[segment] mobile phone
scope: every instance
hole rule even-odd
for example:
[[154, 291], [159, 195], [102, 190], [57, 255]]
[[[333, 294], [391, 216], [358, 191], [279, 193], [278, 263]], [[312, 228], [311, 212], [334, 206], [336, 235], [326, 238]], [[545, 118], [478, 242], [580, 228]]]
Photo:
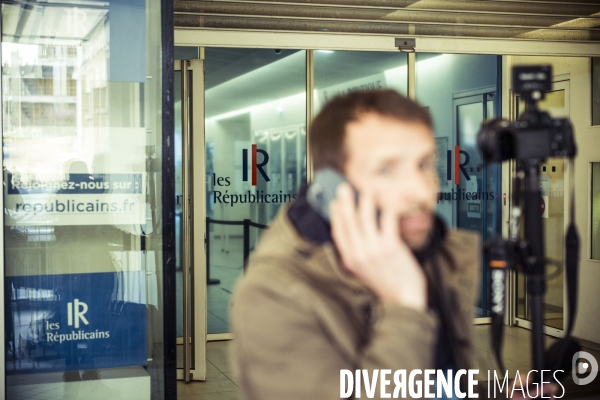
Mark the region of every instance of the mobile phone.
[[[347, 182], [346, 178], [341, 174], [332, 168], [323, 168], [316, 173], [312, 182], [310, 183], [307, 194], [307, 199], [310, 206], [322, 217], [327, 221], [330, 222], [329, 207], [330, 202], [335, 199], [338, 186], [343, 183]], [[358, 192], [354, 190], [357, 203], [358, 201]]]

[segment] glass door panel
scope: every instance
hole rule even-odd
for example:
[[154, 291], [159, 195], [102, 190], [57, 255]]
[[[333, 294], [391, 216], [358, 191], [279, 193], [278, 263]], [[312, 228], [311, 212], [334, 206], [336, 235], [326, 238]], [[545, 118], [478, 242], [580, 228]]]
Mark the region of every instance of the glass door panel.
[[221, 334], [230, 332], [228, 311], [234, 286], [243, 270], [245, 259], [254, 247], [257, 239], [280, 209], [296, 197], [299, 189], [306, 181], [306, 52], [293, 50], [205, 48], [206, 78], [205, 102], [206, 106], [205, 132], [207, 262], [209, 280], [207, 290], [208, 334]]
[[[540, 188], [542, 195], [542, 212], [544, 227], [544, 243], [547, 259], [546, 276], [547, 290], [544, 300], [544, 325], [559, 330], [564, 329], [564, 243], [566, 226], [565, 213], [567, 209], [567, 203], [565, 199], [565, 183], [567, 162], [561, 158], [551, 158], [541, 165], [540, 176]], [[553, 90], [547, 93], [545, 99], [539, 103], [539, 108], [550, 113], [553, 118], [569, 117], [568, 93], [569, 81], [553, 82]], [[527, 279], [522, 273], [518, 273], [516, 279], [517, 287], [516, 294], [517, 298], [515, 311], [517, 318], [527, 321], [531, 320], [527, 299], [526, 285]], [[517, 116], [524, 110], [524, 104], [517, 97]]]
[[[481, 231], [482, 225], [482, 216], [481, 203], [478, 195], [472, 196], [471, 193], [477, 193], [482, 187], [482, 165], [476, 141], [476, 136], [480, 126], [484, 119], [483, 106], [484, 105], [481, 101], [481, 96], [472, 96], [471, 98], [461, 99], [461, 104], [456, 104], [457, 132], [458, 144], [460, 148], [461, 163], [468, 164], [461, 171], [465, 178], [459, 180], [458, 187], [461, 195], [457, 202], [457, 227], [469, 230]], [[465, 193], [463, 200], [462, 193]]]
[[160, 1], [92, 2], [77, 1], [56, 3], [30, 1], [25, 12], [22, 4], [2, 4], [2, 19], [12, 23], [2, 25], [2, 69], [4, 241], [5, 343], [6, 398], [15, 399], [82, 399], [99, 394], [105, 398], [118, 399], [162, 399], [174, 386], [166, 380], [165, 368], [172, 360], [165, 360], [164, 323], [163, 256], [163, 240], [171, 226], [163, 219], [162, 193], [169, 190], [162, 180], [163, 143], [171, 138], [162, 129], [163, 102], [161, 60]]
[[[415, 70], [416, 80], [416, 99], [422, 106], [427, 107], [433, 117], [438, 156], [439, 200], [437, 210], [438, 214], [451, 227], [470, 230], [480, 233], [484, 241], [490, 238], [498, 225], [501, 217], [500, 192], [501, 180], [500, 167], [496, 165], [484, 166], [476, 145], [476, 135], [482, 122], [495, 117], [500, 104], [497, 95], [500, 91], [498, 85], [498, 56], [488, 55], [432, 54], [417, 53]], [[475, 308], [475, 318], [489, 317], [488, 287], [489, 283], [486, 259], [482, 251], [482, 274], [481, 292]]]
[[[458, 184], [458, 195], [456, 199], [456, 223], [458, 228], [481, 232], [483, 242], [492, 238], [500, 216], [500, 212], [495, 212], [494, 202], [496, 201], [500, 183], [498, 177], [500, 167], [496, 164], [484, 165], [477, 147], [476, 137], [483, 120], [494, 118], [495, 109], [494, 100], [494, 93], [484, 93], [454, 99], [456, 114], [456, 131], [460, 157], [459, 166], [461, 178]], [[476, 317], [486, 317], [490, 315], [487, 285], [483, 285], [476, 306]], [[483, 253], [483, 276], [487, 278], [488, 270], [486, 257]]]

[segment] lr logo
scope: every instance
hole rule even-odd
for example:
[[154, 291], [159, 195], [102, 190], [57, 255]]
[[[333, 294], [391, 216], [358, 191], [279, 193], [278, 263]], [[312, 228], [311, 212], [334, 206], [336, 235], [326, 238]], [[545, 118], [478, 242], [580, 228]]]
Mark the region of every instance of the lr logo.
[[68, 317], [68, 325], [73, 327], [73, 324], [76, 329], [80, 327], [79, 326], [80, 320], [86, 325], [90, 324], [84, 315], [88, 310], [88, 306], [85, 302], [80, 302], [79, 299], [74, 299], [73, 303], [69, 302], [67, 303]]
[[[256, 144], [252, 144], [252, 153], [251, 157], [252, 167], [252, 186], [257, 186], [257, 170], [265, 180], [269, 183], [270, 179], [267, 174], [263, 169], [267, 164], [269, 160], [269, 154], [264, 150], [258, 149]], [[243, 163], [242, 169], [243, 173], [243, 180], [244, 182], [248, 181], [248, 149], [242, 149]], [[260, 163], [257, 162], [257, 153], [260, 153], [262, 156], [262, 162]]]
[[[461, 173], [463, 174], [467, 181], [469, 181], [470, 177], [467, 171], [466, 166], [469, 164], [470, 158], [469, 154], [465, 151], [460, 149], [460, 146], [454, 146], [454, 168], [452, 168], [452, 151], [447, 149], [447, 159], [446, 178], [448, 181], [452, 180], [451, 175], [453, 169], [454, 171], [454, 182], [456, 185], [460, 184]], [[464, 162], [460, 163], [461, 155], [465, 156], [464, 157]]]

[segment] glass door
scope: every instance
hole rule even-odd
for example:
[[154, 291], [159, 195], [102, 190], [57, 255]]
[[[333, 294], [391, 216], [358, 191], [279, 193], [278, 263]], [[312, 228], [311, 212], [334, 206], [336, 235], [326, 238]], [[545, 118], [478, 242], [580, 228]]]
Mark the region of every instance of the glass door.
[[[491, 55], [416, 53], [415, 69], [416, 100], [430, 111], [434, 124], [434, 132], [437, 145], [439, 190], [437, 212], [449, 227], [464, 229], [479, 233], [484, 241], [489, 239], [500, 222], [501, 214], [501, 169], [499, 165], [484, 166], [476, 142], [476, 136], [483, 121], [499, 115], [500, 104], [499, 69], [499, 56]], [[488, 271], [483, 250], [481, 256], [481, 290], [474, 309], [475, 323], [489, 323]]]
[[205, 48], [206, 70], [205, 171], [207, 270], [207, 327], [209, 340], [231, 339], [232, 335], [228, 317], [232, 294], [236, 282], [243, 272], [245, 261], [258, 239], [278, 212], [296, 197], [300, 187], [306, 182], [306, 51], [267, 49]]
[[[458, 169], [460, 173], [460, 179], [456, 182], [458, 194], [453, 208], [456, 226], [461, 229], [477, 231], [481, 234], [483, 243], [492, 238], [500, 221], [500, 213], [495, 211], [497, 195], [500, 191], [499, 164], [484, 165], [476, 141], [478, 132], [483, 121], [495, 118], [495, 100], [496, 96], [495, 87], [488, 88], [457, 94], [454, 99], [455, 119], [455, 136], [457, 140], [457, 146], [454, 150], [454, 155], [458, 160]], [[483, 279], [481, 292], [475, 306], [475, 318], [490, 317], [488, 286], [487, 281], [488, 269], [485, 254], [482, 254], [482, 273]]]
[[[563, 158], [550, 158], [541, 166], [540, 177], [540, 187], [542, 194], [542, 210], [546, 257], [549, 261], [546, 265], [546, 277], [547, 289], [544, 300], [544, 323], [546, 333], [555, 336], [561, 336], [564, 328], [565, 318], [564, 306], [565, 302], [564, 258], [564, 241], [567, 221], [565, 217], [568, 213], [568, 197], [565, 197], [565, 188], [569, 186], [566, 181], [568, 175], [566, 170], [568, 163]], [[553, 90], [547, 93], [545, 99], [539, 103], [539, 108], [550, 113], [553, 118], [569, 117], [569, 80], [553, 82]], [[527, 278], [519, 272], [516, 276], [516, 286], [515, 323], [529, 329], [531, 318], [528, 304], [527, 283]], [[524, 104], [516, 98], [516, 115], [522, 113]]]
[[3, 244], [4, 332], [6, 385], [2, 385], [2, 396], [12, 399], [163, 399], [175, 388], [169, 377], [168, 333], [164, 323], [168, 285], [163, 278], [170, 267], [164, 240], [171, 235], [161, 194], [171, 192], [163, 176], [165, 142], [172, 140], [171, 131], [162, 119], [173, 103], [162, 94], [163, 68], [161, 37], [161, 2], [156, 0], [88, 2], [75, 0], [66, 2], [31, 1], [26, 5], [2, 1], [2, 46]]
[[177, 60], [175, 64], [174, 88], [175, 98], [175, 169], [176, 173], [174, 223], [176, 230], [176, 291], [177, 373], [178, 379], [186, 381], [206, 379], [206, 287], [204, 186], [205, 188], [204, 157], [204, 93], [203, 60], [194, 60]]

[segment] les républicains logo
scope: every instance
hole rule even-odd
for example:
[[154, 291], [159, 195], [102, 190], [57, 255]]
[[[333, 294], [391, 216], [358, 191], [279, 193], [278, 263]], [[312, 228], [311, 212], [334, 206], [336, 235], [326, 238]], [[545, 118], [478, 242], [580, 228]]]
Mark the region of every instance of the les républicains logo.
[[[212, 180], [213, 187], [212, 196], [214, 204], [228, 204], [232, 207], [236, 204], [254, 204], [259, 203], [280, 204], [289, 202], [297, 198], [297, 193], [284, 193], [282, 190], [270, 192], [262, 190], [257, 190], [233, 191], [233, 193], [229, 193], [229, 189], [232, 184], [232, 180], [230, 176], [217, 176], [213, 173]], [[258, 148], [257, 144], [252, 144], [250, 149], [242, 149], [242, 182], [250, 182], [254, 188], [258, 185], [260, 175], [265, 183], [271, 181], [267, 167], [270, 158], [268, 151]]]
[[60, 322], [52, 323], [46, 320], [46, 338], [47, 342], [56, 342], [61, 343], [71, 341], [83, 340], [104, 339], [110, 338], [110, 332], [96, 330], [90, 332], [80, 328], [91, 324], [86, 316], [89, 309], [88, 304], [76, 298], [71, 302], [67, 302], [67, 326], [72, 327], [68, 333], [62, 332]]
[[[258, 173], [260, 173], [263, 178], [266, 182], [271, 181], [267, 173], [264, 169], [269, 161], [269, 155], [267, 151], [258, 148], [256, 144], [252, 144], [251, 149], [251, 182], [252, 186], [257, 186], [257, 181]], [[244, 182], [248, 182], [248, 166], [249, 162], [248, 157], [248, 149], [242, 149], [242, 178]], [[261, 154], [262, 158], [260, 164], [258, 161], [258, 154]]]
[[[444, 179], [447, 181], [452, 181], [457, 186], [461, 184], [461, 176], [467, 181], [471, 181], [472, 177], [469, 173], [468, 165], [469, 165], [471, 158], [468, 152], [462, 149], [458, 145], [454, 147], [454, 151], [450, 150], [446, 150], [446, 158], [445, 175], [439, 170], [439, 179]], [[493, 191], [488, 191], [484, 192], [477, 189], [475, 184], [475, 189], [469, 190], [469, 186], [467, 183], [467, 188], [459, 188], [438, 192], [438, 203], [446, 201], [470, 201], [474, 203], [469, 203], [469, 210], [479, 214], [481, 210], [480, 204], [473, 201], [490, 200], [498, 199], [498, 194]], [[475, 166], [470, 168], [473, 173]], [[479, 172], [479, 166], [476, 171]]]

